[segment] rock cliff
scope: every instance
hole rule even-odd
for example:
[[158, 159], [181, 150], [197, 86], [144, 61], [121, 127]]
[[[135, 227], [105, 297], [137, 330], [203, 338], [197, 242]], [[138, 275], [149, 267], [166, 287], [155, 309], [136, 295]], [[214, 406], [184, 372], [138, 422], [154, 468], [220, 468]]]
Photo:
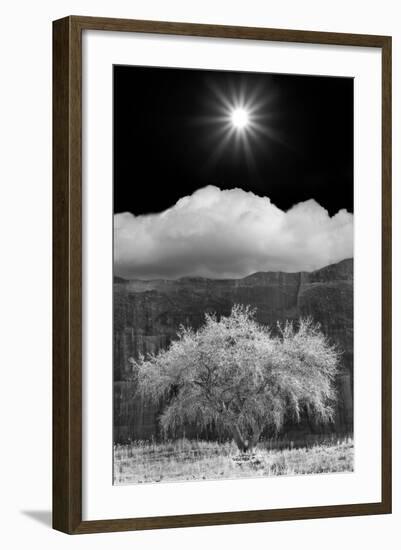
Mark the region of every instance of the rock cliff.
[[[353, 424], [353, 260], [349, 259], [313, 272], [288, 273], [278, 272], [256, 273], [244, 278], [227, 280], [195, 278], [184, 278], [177, 280], [155, 280], [151, 281], [114, 279], [114, 439], [121, 442], [131, 439], [150, 439], [157, 431], [157, 409], [133, 397], [135, 389], [128, 379], [130, 371], [129, 357], [137, 357], [139, 353], [155, 352], [167, 346], [175, 338], [178, 327], [182, 324], [197, 328], [203, 323], [205, 311], [228, 315], [234, 303], [255, 306], [257, 320], [262, 323], [272, 325], [279, 321], [310, 315], [321, 324], [323, 331], [342, 350], [341, 371], [337, 379], [338, 397], [335, 425], [324, 429], [339, 432], [352, 432]], [[307, 432], [320, 431], [322, 427], [314, 426], [306, 420], [299, 426], [287, 426], [285, 430], [289, 433], [300, 431]]]

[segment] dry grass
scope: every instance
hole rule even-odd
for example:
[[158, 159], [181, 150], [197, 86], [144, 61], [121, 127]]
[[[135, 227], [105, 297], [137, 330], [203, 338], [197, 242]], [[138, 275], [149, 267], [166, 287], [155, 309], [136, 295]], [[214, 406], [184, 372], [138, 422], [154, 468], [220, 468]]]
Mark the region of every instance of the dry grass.
[[115, 445], [114, 450], [114, 481], [116, 485], [148, 482], [228, 479], [266, 476], [312, 474], [353, 471], [354, 451], [353, 441], [350, 437], [340, 440], [319, 444], [308, 447], [272, 450], [260, 443], [252, 455], [241, 455], [233, 442], [222, 443], [207, 441], [196, 441], [184, 439], [163, 443], [152, 443], [140, 441], [126, 445]]

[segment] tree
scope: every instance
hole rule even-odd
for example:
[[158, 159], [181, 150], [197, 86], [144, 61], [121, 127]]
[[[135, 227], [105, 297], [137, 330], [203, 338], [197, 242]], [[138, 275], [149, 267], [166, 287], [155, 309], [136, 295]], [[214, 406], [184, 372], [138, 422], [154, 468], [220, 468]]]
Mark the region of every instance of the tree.
[[282, 325], [278, 324], [276, 334], [255, 320], [255, 310], [235, 304], [229, 316], [205, 315], [205, 323], [197, 332], [190, 328], [181, 327], [178, 333], [178, 339], [167, 349], [146, 357], [141, 356], [137, 362], [131, 359], [140, 392], [153, 401], [166, 403], [159, 421], [165, 433], [176, 433], [178, 429], [190, 424], [195, 424], [200, 428], [218, 425], [229, 431], [241, 451], [246, 452], [256, 445], [264, 429], [269, 428], [278, 432], [286, 419], [291, 417], [298, 421], [304, 410], [315, 419], [324, 422], [332, 419], [335, 396], [334, 381], [338, 366], [339, 354], [311, 319], [300, 319], [296, 327], [291, 321]]

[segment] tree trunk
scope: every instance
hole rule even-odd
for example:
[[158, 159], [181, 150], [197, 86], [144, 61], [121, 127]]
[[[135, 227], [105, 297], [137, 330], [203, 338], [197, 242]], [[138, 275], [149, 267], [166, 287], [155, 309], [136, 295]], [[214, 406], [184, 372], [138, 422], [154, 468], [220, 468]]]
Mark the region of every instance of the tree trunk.
[[256, 429], [254, 429], [253, 435], [252, 435], [250, 448], [252, 448], [256, 447], [257, 443], [259, 442], [260, 436], [262, 432], [262, 429], [258, 428]]
[[239, 425], [234, 425], [232, 429], [233, 437], [238, 447], [241, 452], [247, 452], [249, 447], [249, 442], [243, 438], [242, 434], [238, 426]]
[[232, 429], [234, 439], [240, 451], [244, 453], [249, 452], [256, 446], [259, 440], [262, 430], [255, 426], [252, 435], [249, 439], [244, 438], [238, 425], [234, 425]]

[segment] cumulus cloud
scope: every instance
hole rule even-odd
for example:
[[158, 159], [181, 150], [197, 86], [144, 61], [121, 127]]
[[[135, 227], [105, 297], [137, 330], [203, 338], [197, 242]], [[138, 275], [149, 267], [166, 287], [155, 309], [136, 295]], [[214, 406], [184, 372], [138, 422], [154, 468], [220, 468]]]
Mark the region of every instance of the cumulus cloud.
[[242, 277], [258, 271], [310, 271], [353, 256], [353, 215], [342, 209], [331, 218], [327, 211], [314, 200], [299, 203], [287, 211], [280, 210], [268, 199], [240, 189], [222, 190], [213, 186], [207, 186], [179, 200], [173, 207], [161, 213], [135, 216], [130, 213], [115, 214], [114, 220], [115, 274], [128, 279], [177, 278], [185, 276], [197, 276], [213, 278], [233, 278]]

